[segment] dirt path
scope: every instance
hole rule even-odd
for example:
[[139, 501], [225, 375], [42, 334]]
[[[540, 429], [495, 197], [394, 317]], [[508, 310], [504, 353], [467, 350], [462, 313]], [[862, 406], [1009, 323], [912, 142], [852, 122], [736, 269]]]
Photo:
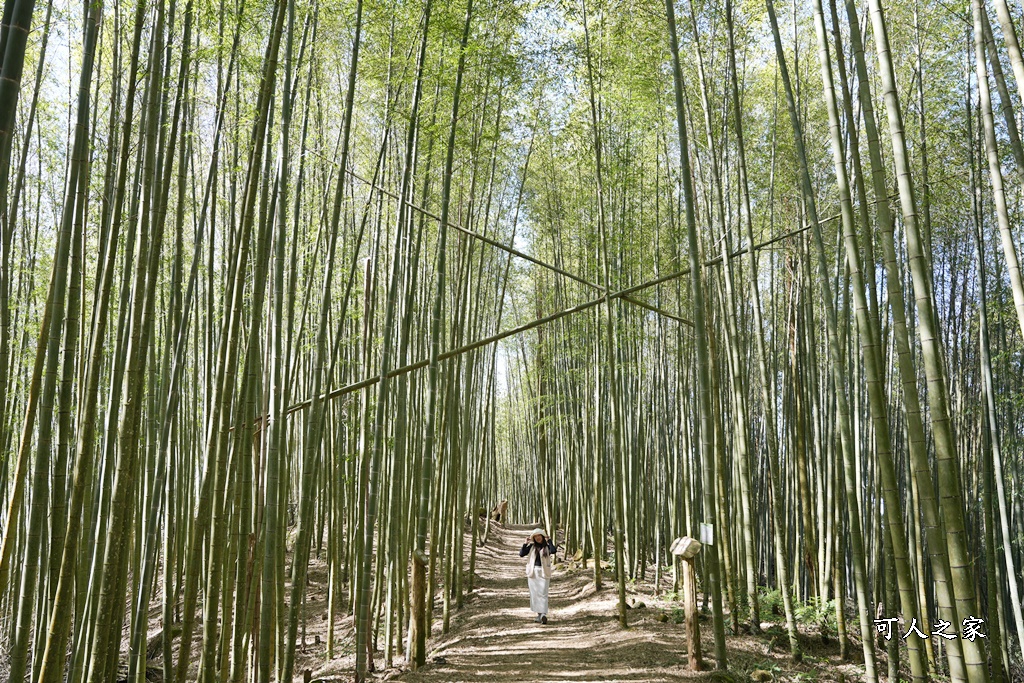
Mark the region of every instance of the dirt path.
[[[628, 584], [629, 629], [622, 629], [617, 622], [617, 592], [609, 572], [602, 592], [593, 590], [592, 570], [559, 563], [550, 584], [548, 624], [537, 624], [530, 610], [524, 560], [517, 554], [533, 526], [492, 527], [486, 547], [477, 550], [475, 590], [466, 597], [463, 608], [452, 611], [449, 633], [442, 635], [440, 599], [435, 605], [434, 626], [425, 668], [413, 673], [402, 660], [393, 668], [379, 668], [370, 680], [404, 683], [537, 683], [551, 681], [613, 681], [623, 683], [659, 683], [681, 681], [709, 683], [813, 683], [857, 681], [864, 677], [858, 645], [851, 642], [852, 662], [841, 662], [835, 638], [823, 644], [814, 627], [801, 627], [802, 663], [790, 662], [780, 615], [768, 604], [762, 603], [762, 635], [731, 634], [727, 627], [728, 674], [709, 669], [714, 666], [711, 616], [702, 613], [700, 625], [705, 672], [689, 672], [680, 605], [671, 593], [671, 576], [663, 576], [662, 597], [654, 597], [653, 569], [649, 569], [647, 580]], [[325, 660], [325, 619], [313, 615], [326, 615], [326, 571], [322, 560], [315, 560], [310, 569], [313, 587], [307, 595], [306, 639], [296, 654], [296, 681], [303, 680], [302, 672], [309, 670], [315, 683], [351, 681], [354, 659], [350, 616], [339, 621], [340, 642], [335, 658]], [[467, 564], [470, 539], [466, 534]]]
[[556, 571], [550, 586], [548, 625], [536, 624], [530, 608], [523, 561], [517, 554], [532, 526], [493, 527], [486, 546], [478, 549], [476, 588], [461, 611], [453, 613], [450, 634], [432, 641], [428, 666], [418, 672], [402, 674], [393, 680], [408, 682], [489, 683], [548, 681], [615, 681], [645, 683], [691, 680], [708, 676], [684, 671], [686, 647], [679, 624], [657, 622], [658, 611], [650, 608], [630, 610], [631, 629], [623, 630], [616, 621], [616, 593], [610, 579], [600, 593], [593, 590], [591, 571]]
[[[805, 659], [799, 664], [789, 661], [781, 623], [762, 622], [762, 635], [727, 634], [729, 673], [714, 671], [712, 626], [709, 614], [701, 616], [701, 639], [706, 671], [688, 671], [684, 626], [676, 621], [681, 605], [653, 595], [653, 579], [629, 587], [629, 629], [622, 629], [617, 622], [617, 595], [612, 577], [608, 574], [603, 591], [594, 591], [591, 571], [566, 566], [556, 571], [550, 585], [548, 625], [536, 624], [530, 606], [523, 561], [517, 554], [533, 526], [493, 527], [486, 546], [477, 550], [476, 588], [459, 611], [453, 611], [449, 634], [440, 635], [440, 614], [436, 614], [434, 634], [429, 646], [428, 665], [417, 672], [382, 671], [382, 678], [409, 683], [530, 683], [546, 681], [612, 681], [624, 683], [658, 683], [680, 681], [716, 683], [764, 681], [804, 683], [860, 680], [864, 673], [856, 645], [850, 644], [854, 661], [840, 661], [836, 639], [823, 644], [818, 636], [801, 629], [801, 646]], [[671, 589], [669, 576], [665, 577], [662, 591]]]

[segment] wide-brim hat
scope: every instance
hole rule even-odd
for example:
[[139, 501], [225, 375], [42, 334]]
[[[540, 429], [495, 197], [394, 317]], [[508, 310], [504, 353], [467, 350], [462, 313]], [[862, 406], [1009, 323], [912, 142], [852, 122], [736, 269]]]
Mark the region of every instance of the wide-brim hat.
[[542, 535], [540, 536], [545, 537], [547, 536], [545, 530], [541, 528], [537, 528], [532, 531], [530, 536], [532, 540], [536, 535]]

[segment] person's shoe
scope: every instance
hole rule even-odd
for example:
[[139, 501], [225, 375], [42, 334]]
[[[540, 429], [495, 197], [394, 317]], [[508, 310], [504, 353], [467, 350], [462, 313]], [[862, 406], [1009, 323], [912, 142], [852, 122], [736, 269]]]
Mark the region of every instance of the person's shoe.
[[542, 623], [542, 617], [539, 613], [535, 619], [535, 623]]
[[546, 615], [542, 615], [540, 618], [540, 623], [545, 624], [547, 624], [547, 619]]

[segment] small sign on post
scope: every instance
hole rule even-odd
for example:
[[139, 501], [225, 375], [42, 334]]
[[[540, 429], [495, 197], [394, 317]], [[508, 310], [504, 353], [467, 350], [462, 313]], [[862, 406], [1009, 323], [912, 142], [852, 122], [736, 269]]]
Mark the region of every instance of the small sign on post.
[[690, 537], [676, 538], [670, 549], [672, 554], [683, 558], [683, 596], [689, 669], [693, 671], [700, 671], [703, 667], [702, 663], [697, 604], [694, 558], [699, 553], [703, 543]]
[[689, 536], [675, 539], [670, 548], [670, 552], [674, 555], [681, 556], [685, 559], [691, 559], [700, 551], [702, 543]]
[[712, 524], [708, 523], [699, 523], [699, 534], [701, 543], [707, 545], [713, 545], [714, 541], [714, 528]]

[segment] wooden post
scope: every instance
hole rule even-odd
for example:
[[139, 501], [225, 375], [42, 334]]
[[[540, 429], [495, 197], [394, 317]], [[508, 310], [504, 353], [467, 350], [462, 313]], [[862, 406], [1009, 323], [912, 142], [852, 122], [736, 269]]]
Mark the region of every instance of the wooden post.
[[675, 556], [680, 556], [682, 560], [682, 576], [685, 625], [688, 653], [688, 663], [690, 671], [699, 671], [703, 669], [698, 616], [696, 582], [694, 559], [701, 549], [701, 543], [695, 539], [688, 537], [683, 537], [675, 540], [671, 547], [671, 553]]
[[693, 671], [699, 671], [703, 668], [702, 664], [696, 588], [696, 579], [693, 559], [684, 558], [682, 562], [683, 568], [683, 587], [686, 637], [687, 641], [689, 669]]
[[412, 617], [410, 624], [409, 641], [409, 661], [410, 667], [414, 672], [425, 664], [425, 648], [427, 637], [426, 594], [426, 570], [429, 560], [421, 551], [417, 550], [413, 554], [411, 605]]

